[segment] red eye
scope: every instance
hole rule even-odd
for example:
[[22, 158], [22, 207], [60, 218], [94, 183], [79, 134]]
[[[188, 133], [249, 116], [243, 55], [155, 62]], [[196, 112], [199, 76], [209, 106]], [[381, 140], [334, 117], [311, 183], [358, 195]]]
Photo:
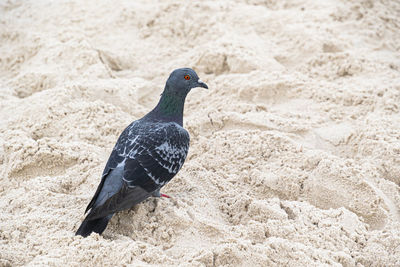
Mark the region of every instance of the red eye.
[[186, 80], [190, 80], [190, 76], [189, 75], [185, 75], [184, 77]]

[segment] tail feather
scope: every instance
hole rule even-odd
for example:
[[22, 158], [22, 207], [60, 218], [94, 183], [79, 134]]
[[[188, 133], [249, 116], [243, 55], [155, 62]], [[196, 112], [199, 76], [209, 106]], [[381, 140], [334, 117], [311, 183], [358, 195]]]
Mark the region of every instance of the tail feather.
[[87, 216], [77, 231], [75, 235], [80, 235], [84, 237], [88, 236], [93, 232], [100, 234], [102, 234], [106, 227], [110, 219], [112, 218], [113, 214], [104, 217], [92, 220], [87, 220]]

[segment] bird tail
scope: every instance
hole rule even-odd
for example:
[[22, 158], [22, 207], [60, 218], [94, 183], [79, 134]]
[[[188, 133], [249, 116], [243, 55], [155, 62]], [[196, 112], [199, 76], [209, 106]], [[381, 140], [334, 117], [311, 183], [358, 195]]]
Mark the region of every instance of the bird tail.
[[90, 236], [89, 235], [93, 232], [95, 232], [99, 234], [102, 234], [106, 227], [110, 219], [112, 218], [113, 214], [104, 217], [92, 220], [87, 219], [89, 216], [86, 217], [77, 231], [75, 235], [80, 235], [84, 237]]

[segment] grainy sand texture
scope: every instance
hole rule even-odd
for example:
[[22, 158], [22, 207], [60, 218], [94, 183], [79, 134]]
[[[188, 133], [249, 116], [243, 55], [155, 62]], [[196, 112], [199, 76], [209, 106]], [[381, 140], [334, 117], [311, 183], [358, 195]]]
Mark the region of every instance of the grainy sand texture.
[[[400, 266], [400, 1], [341, 0], [158, 1], [85, 1], [4, 0], [0, 4], [0, 266]], [[150, 199], [128, 211], [115, 215], [102, 236], [94, 234], [87, 238], [77, 237], [74, 233], [84, 217], [83, 212], [94, 193], [106, 161], [118, 136], [127, 125], [150, 111], [157, 102], [170, 72], [178, 67], [193, 67], [210, 90], [193, 89], [188, 96], [185, 108], [184, 126], [191, 134], [191, 147], [184, 168], [163, 190], [171, 199]]]

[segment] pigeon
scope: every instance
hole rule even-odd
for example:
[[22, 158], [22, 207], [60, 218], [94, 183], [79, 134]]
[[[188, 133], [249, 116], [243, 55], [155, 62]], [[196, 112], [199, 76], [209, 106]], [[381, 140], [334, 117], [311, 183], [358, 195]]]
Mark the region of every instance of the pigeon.
[[100, 183], [92, 199], [85, 210], [86, 216], [75, 235], [86, 237], [93, 232], [102, 234], [113, 215], [117, 212], [128, 209], [150, 197], [170, 197], [160, 193], [160, 189], [174, 177], [182, 167], [188, 153], [190, 137], [188, 132], [183, 127], [183, 114], [185, 98], [192, 88], [201, 87], [208, 89], [207, 85], [201, 81], [195, 71], [189, 68], [181, 68], [175, 70], [170, 74], [160, 99], [155, 108], [142, 118], [131, 123], [120, 135], [105, 166]]

